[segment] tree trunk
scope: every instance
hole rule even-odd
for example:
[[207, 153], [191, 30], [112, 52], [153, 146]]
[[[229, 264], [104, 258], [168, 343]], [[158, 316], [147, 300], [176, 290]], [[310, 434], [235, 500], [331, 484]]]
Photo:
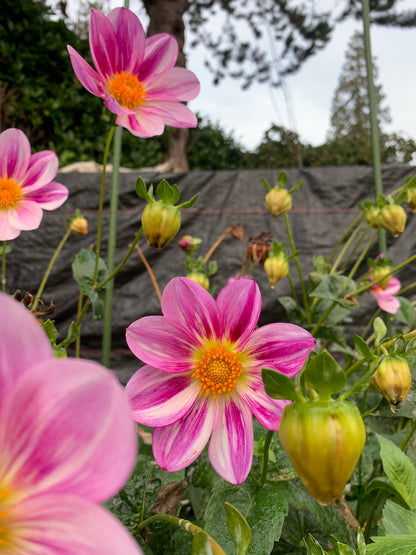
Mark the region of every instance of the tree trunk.
[[[186, 67], [186, 58], [183, 50], [185, 39], [185, 27], [183, 19], [183, 15], [189, 7], [189, 0], [142, 0], [142, 1], [150, 20], [147, 32], [148, 36], [163, 32], [171, 34], [177, 41], [179, 48], [179, 53], [176, 65], [182, 67]], [[167, 154], [167, 158], [163, 165], [164, 171], [189, 171], [189, 167], [187, 157], [187, 146], [189, 135], [189, 129], [185, 128], [174, 128], [169, 132], [170, 146]]]

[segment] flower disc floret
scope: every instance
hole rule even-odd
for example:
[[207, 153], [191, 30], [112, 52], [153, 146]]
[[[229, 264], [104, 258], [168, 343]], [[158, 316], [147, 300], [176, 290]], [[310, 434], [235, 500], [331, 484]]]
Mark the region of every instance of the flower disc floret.
[[135, 109], [142, 105], [146, 97], [146, 93], [144, 85], [139, 80], [137, 76], [124, 71], [115, 74], [109, 81], [107, 87], [108, 92], [115, 98], [120, 105], [131, 109]]
[[5, 177], [7, 178], [0, 178], [0, 209], [6, 210], [10, 208], [15, 208], [18, 204], [22, 197], [22, 192], [20, 187], [13, 179]]
[[217, 344], [204, 350], [201, 359], [195, 363], [195, 370], [192, 375], [192, 378], [196, 378], [200, 380], [201, 394], [204, 390], [206, 395], [213, 394], [213, 399], [218, 394], [232, 391], [237, 386], [237, 379], [242, 373], [242, 366], [237, 353], [230, 351], [222, 344]]

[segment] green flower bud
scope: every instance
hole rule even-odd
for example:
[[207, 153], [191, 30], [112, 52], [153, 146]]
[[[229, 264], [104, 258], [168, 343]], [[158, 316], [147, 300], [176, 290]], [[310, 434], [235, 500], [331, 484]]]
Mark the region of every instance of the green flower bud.
[[404, 231], [405, 226], [406, 222], [406, 214], [404, 210], [401, 206], [394, 204], [383, 206], [383, 208], [380, 211], [380, 216], [379, 221], [380, 225], [388, 231], [395, 237]]
[[403, 357], [395, 354], [391, 354], [383, 357], [372, 379], [372, 383], [381, 394], [388, 400], [391, 405], [396, 406], [404, 401], [411, 387], [412, 381], [412, 377], [407, 360]]
[[370, 273], [370, 277], [372, 281], [376, 281], [381, 278], [383, 278], [381, 281], [378, 282], [378, 286], [379, 286], [384, 290], [386, 289], [390, 281], [391, 275], [386, 276], [388, 277], [383, 277], [390, 273], [391, 269], [391, 267], [389, 266], [386, 266], [382, 267], [374, 268]]
[[269, 256], [264, 263], [264, 268], [270, 284], [271, 288], [274, 288], [277, 282], [278, 281], [286, 276], [289, 272], [289, 266], [286, 257], [282, 256], [277, 257]]
[[209, 278], [204, 274], [200, 272], [190, 272], [186, 277], [192, 280], [200, 285], [205, 289], [208, 290], [209, 288]]
[[270, 190], [267, 194], [265, 198], [265, 204], [266, 208], [271, 215], [275, 217], [286, 212], [290, 211], [292, 207], [292, 196], [287, 190], [275, 188]]
[[142, 224], [144, 233], [149, 246], [154, 247], [158, 249], [162, 249], [170, 242], [180, 229], [181, 221], [181, 216], [180, 211], [176, 206], [159, 201], [147, 204], [142, 215]]
[[376, 206], [372, 206], [366, 210], [365, 213], [365, 219], [368, 224], [375, 228], [378, 228], [380, 223], [379, 221], [380, 215], [380, 209]]
[[293, 402], [285, 407], [280, 425], [279, 434], [282, 445], [290, 460], [308, 492], [323, 505], [328, 505], [342, 496], [344, 488], [354, 469], [365, 443], [366, 435], [363, 421], [359, 411], [356, 406], [349, 402], [331, 399], [326, 401]]
[[406, 202], [409, 207], [413, 213], [416, 213], [416, 187], [412, 187], [407, 189], [407, 198]]

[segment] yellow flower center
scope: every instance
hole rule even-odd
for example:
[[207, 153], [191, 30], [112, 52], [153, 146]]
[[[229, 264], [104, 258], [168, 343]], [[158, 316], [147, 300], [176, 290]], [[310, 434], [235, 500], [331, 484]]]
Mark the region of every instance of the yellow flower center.
[[4, 209], [15, 208], [22, 197], [22, 191], [20, 187], [13, 179], [9, 178], [0, 178], [0, 209]]
[[108, 82], [107, 89], [111, 96], [113, 96], [121, 106], [134, 109], [142, 105], [146, 97], [146, 93], [145, 88], [142, 82], [140, 82], [137, 76], [124, 71], [115, 74]]
[[24, 547], [25, 541], [20, 537], [19, 530], [19, 524], [13, 516], [14, 496], [7, 488], [0, 489], [0, 554], [19, 552], [20, 548]]
[[218, 394], [232, 391], [237, 385], [237, 379], [242, 373], [242, 366], [237, 353], [229, 350], [221, 344], [217, 343], [215, 346], [204, 349], [201, 359], [194, 364], [194, 370], [192, 377], [200, 380], [201, 392], [205, 391], [206, 395], [212, 393], [214, 398]]

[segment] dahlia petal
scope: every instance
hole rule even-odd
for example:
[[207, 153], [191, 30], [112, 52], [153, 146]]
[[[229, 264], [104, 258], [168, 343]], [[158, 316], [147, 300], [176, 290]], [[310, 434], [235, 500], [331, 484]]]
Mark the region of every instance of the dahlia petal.
[[390, 296], [395, 295], [399, 292], [401, 288], [401, 284], [400, 280], [394, 277], [391, 277], [389, 281], [388, 285], [384, 291], [383, 290], [383, 295]]
[[216, 472], [223, 478], [229, 482], [235, 484], [240, 484], [245, 481], [251, 468], [253, 453], [253, 434], [252, 415], [250, 410], [246, 404], [241, 400], [232, 398], [224, 399], [218, 399], [218, 418], [212, 434], [208, 452], [210, 461]]
[[46, 150], [33, 154], [31, 157], [28, 169], [21, 183], [22, 188], [24, 188], [25, 194], [31, 191], [41, 188], [51, 182], [55, 177], [59, 167], [59, 163], [57, 155], [51, 151]]
[[146, 365], [138, 370], [128, 382], [125, 388], [125, 392], [131, 407], [134, 420], [138, 423], [153, 427], [158, 427], [172, 424], [184, 416], [192, 407], [200, 392], [200, 388], [197, 382], [191, 378], [189, 374], [169, 374], [162, 370]]
[[89, 35], [90, 50], [94, 64], [100, 75], [108, 80], [112, 75], [118, 71], [119, 63], [119, 53], [115, 29], [110, 21], [103, 13], [96, 9], [92, 9], [91, 12]]
[[262, 301], [260, 291], [257, 283], [253, 280], [238, 280], [226, 286], [221, 290], [217, 298], [217, 305], [222, 317], [222, 326], [224, 337], [228, 340], [236, 344], [236, 349], [241, 349], [249, 339], [256, 327], [260, 314]]
[[107, 17], [115, 30], [116, 42], [118, 50], [118, 61], [117, 72], [124, 71], [135, 74], [138, 72], [143, 60], [145, 49], [145, 40], [146, 42], [145, 32], [139, 19], [132, 11], [123, 7], [111, 9]]
[[164, 316], [176, 322], [186, 330], [190, 330], [199, 343], [209, 339], [221, 339], [221, 323], [217, 305], [215, 301], [209, 293], [202, 287], [189, 278], [177, 277], [171, 280], [165, 288], [162, 295], [161, 306]]
[[127, 129], [134, 135], [143, 138], [149, 138], [163, 133], [165, 126], [161, 118], [155, 114], [146, 111], [145, 107], [141, 107], [134, 115], [126, 115], [128, 114], [118, 115], [115, 123]]
[[14, 128], [10, 128], [0, 133], [0, 177], [8, 177], [13, 179], [18, 182], [22, 180], [25, 174], [31, 158], [31, 149], [29, 141], [23, 132]]
[[37, 203], [42, 209], [49, 210], [53, 210], [61, 206], [66, 200], [69, 194], [68, 190], [64, 185], [53, 181], [40, 189], [34, 191], [26, 196], [27, 200]]
[[162, 101], [189, 101], [194, 99], [198, 94], [200, 90], [200, 84], [198, 79], [192, 71], [179, 67], [175, 67], [167, 71], [156, 75], [151, 75], [143, 82], [146, 90], [146, 98], [149, 102]]
[[396, 297], [383, 295], [374, 291], [370, 291], [376, 300], [379, 307], [382, 310], [389, 313], [394, 314], [396, 313], [400, 306], [400, 301]]
[[132, 323], [126, 330], [126, 339], [129, 347], [133, 354], [147, 364], [163, 370], [166, 372], [177, 373], [186, 372], [192, 370], [192, 355], [195, 350], [194, 340], [180, 324], [162, 316], [146, 316]]
[[35, 202], [29, 199], [21, 200], [16, 208], [8, 210], [9, 224], [14, 227], [21, 230], [33, 230], [38, 228], [41, 222], [42, 216], [43, 215], [41, 207]]
[[315, 347], [315, 341], [313, 337], [310, 333], [296, 325], [285, 323], [272, 323], [255, 330], [246, 344], [244, 348], [244, 352], [253, 358], [256, 365], [276, 370], [285, 374], [291, 377], [300, 371], [310, 352]]
[[0, 241], [5, 241], [12, 240], [20, 235], [21, 231], [20, 229], [17, 229], [9, 224], [8, 215], [7, 211], [0, 211]]
[[125, 107], [121, 106], [117, 100], [106, 91], [105, 92], [105, 104], [108, 110], [118, 116], [127, 115], [136, 113], [136, 111]]
[[89, 555], [113, 555], [117, 553], [125, 555], [138, 555], [143, 552], [133, 538], [114, 517], [103, 508], [83, 499], [70, 495], [43, 495], [24, 499], [16, 508], [14, 516], [19, 522], [18, 536], [24, 547], [24, 552], [33, 555], [72, 555], [76, 554]]
[[289, 403], [289, 401], [273, 399], [266, 394], [262, 380], [260, 375], [256, 376], [251, 376], [247, 383], [243, 384], [238, 383], [236, 390], [239, 395], [242, 399], [249, 407], [251, 411], [262, 426], [269, 430], [275, 431], [279, 429], [281, 417], [285, 406]]
[[170, 472], [174, 472], [182, 469], [188, 466], [200, 455], [208, 441], [215, 423], [216, 415], [215, 403], [212, 403], [210, 397], [199, 397], [199, 398], [185, 417], [171, 425], [154, 429], [152, 442], [153, 452], [157, 464], [162, 468]]
[[[79, 359], [50, 359], [32, 367], [16, 385], [4, 403], [2, 417], [5, 424], [0, 429], [0, 450], [2, 454], [2, 475], [6, 481], [16, 482], [19, 490], [29, 489], [32, 494], [44, 492], [60, 494], [69, 492], [94, 502], [101, 503], [115, 494], [127, 480], [134, 466], [137, 455], [137, 436], [129, 407], [122, 388], [114, 375], [96, 363]], [[21, 325], [19, 331], [22, 338]], [[11, 351], [9, 343], [7, 351]]]
[[172, 35], [165, 33], [160, 33], [155, 35], [148, 37], [145, 44], [145, 53], [142, 65], [139, 70], [138, 77], [142, 81], [154, 74], [158, 74], [172, 69], [175, 65], [178, 55], [178, 43]]
[[2, 411], [6, 399], [15, 385], [26, 372], [30, 372], [35, 360], [39, 363], [53, 358], [52, 348], [46, 335], [32, 314], [21, 304], [0, 292], [0, 411]]
[[155, 104], [149, 103], [146, 104], [146, 110], [151, 108], [153, 113], [159, 116], [163, 120], [164, 124], [174, 127], [181, 127], [188, 128], [197, 126], [197, 118], [189, 108], [180, 102], [156, 102]]
[[104, 90], [102, 78], [69, 44], [67, 47], [70, 57], [72, 67], [76, 76], [82, 85], [93, 95], [103, 98], [104, 96]]

